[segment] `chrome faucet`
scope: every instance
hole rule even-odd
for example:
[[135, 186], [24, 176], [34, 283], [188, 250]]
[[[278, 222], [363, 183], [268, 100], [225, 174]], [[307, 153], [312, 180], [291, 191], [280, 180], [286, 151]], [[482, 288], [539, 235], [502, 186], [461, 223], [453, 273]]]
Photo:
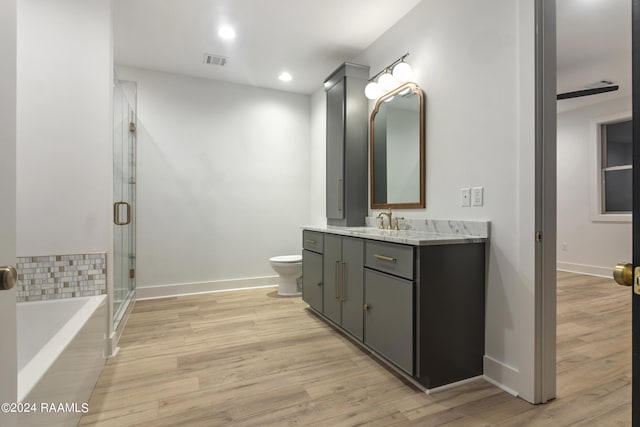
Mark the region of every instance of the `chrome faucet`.
[[378, 219], [380, 219], [380, 223], [379, 227], [380, 229], [384, 229], [384, 220], [383, 215], [386, 215], [388, 219], [388, 229], [392, 229], [392, 213], [391, 208], [388, 208], [388, 211], [384, 212], [380, 212], [377, 216]]

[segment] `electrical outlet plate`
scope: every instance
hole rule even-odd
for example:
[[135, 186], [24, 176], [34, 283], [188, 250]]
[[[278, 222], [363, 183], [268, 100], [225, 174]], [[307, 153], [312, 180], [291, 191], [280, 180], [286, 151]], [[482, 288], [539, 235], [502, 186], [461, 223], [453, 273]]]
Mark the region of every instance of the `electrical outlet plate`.
[[460, 193], [460, 203], [461, 207], [470, 207], [471, 205], [471, 192], [470, 188], [461, 188]]
[[483, 206], [483, 187], [475, 187], [471, 189], [472, 197], [472, 205], [475, 206]]

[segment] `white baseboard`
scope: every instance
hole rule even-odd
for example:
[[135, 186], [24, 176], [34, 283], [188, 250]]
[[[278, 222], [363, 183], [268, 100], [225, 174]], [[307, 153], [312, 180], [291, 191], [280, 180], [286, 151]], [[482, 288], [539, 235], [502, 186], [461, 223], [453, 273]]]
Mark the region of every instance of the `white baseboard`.
[[613, 266], [607, 267], [603, 267], [581, 264], [557, 261], [557, 270], [568, 272], [577, 273], [601, 277], [612, 278]]
[[234, 290], [276, 286], [278, 281], [278, 276], [267, 276], [261, 277], [235, 279], [205, 282], [163, 285], [150, 287], [138, 287], [136, 290], [137, 300], [144, 300], [198, 294]]
[[519, 370], [503, 363], [489, 356], [485, 355], [483, 360], [484, 364], [484, 379], [495, 386], [512, 395], [517, 397], [519, 394], [515, 389], [519, 376]]

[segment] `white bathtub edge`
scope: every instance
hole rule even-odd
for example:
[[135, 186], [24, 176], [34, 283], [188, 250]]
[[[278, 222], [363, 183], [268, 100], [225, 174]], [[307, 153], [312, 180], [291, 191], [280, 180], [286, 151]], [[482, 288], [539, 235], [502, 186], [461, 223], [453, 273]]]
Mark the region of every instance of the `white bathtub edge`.
[[[83, 326], [101, 304], [105, 303], [107, 295], [101, 295], [96, 297], [89, 297], [87, 301], [76, 313], [45, 345], [18, 373], [18, 387], [17, 402], [22, 402], [28, 395], [38, 382], [57, 359], [64, 349], [70, 343], [80, 330], [77, 326], [78, 322]], [[55, 358], [50, 357], [51, 354], [57, 354]]]

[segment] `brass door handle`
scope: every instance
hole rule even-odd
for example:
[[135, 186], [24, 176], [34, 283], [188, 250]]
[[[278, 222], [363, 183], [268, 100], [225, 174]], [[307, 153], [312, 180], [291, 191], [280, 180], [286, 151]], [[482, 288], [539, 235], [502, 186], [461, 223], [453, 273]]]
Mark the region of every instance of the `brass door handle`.
[[15, 285], [17, 281], [17, 270], [12, 266], [4, 266], [0, 268], [0, 290], [8, 290], [12, 289]]
[[633, 282], [633, 268], [631, 263], [621, 263], [623, 262], [617, 264], [614, 268], [613, 273], [613, 277], [616, 283], [623, 286], [632, 286]]
[[[114, 224], [119, 225], [126, 225], [130, 224], [131, 220], [131, 206], [129, 203], [125, 202], [118, 202], [114, 203]], [[126, 220], [124, 221], [120, 221], [119, 214], [119, 207], [124, 205], [125, 207], [126, 205]]]

